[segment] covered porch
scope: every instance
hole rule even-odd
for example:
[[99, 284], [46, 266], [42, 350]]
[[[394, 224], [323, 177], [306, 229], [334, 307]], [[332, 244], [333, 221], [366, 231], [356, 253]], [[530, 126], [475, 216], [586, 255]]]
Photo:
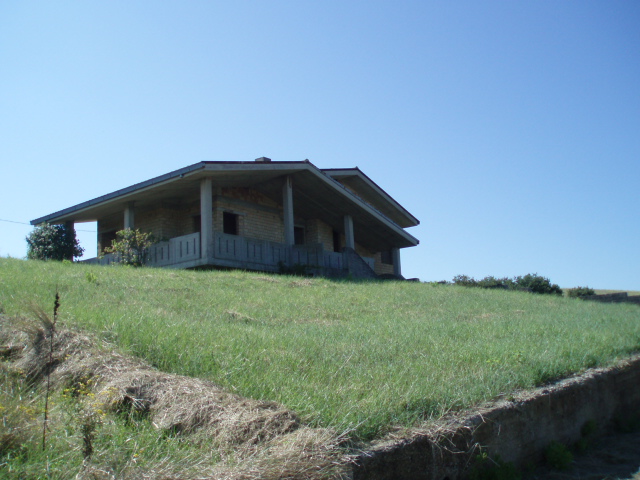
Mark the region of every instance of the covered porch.
[[[211, 267], [234, 268], [259, 271], [277, 272], [302, 266], [306, 267], [305, 271], [310, 274], [329, 277], [342, 277], [357, 271], [361, 277], [375, 278], [373, 258], [364, 258], [348, 250], [344, 252], [331, 252], [326, 250], [322, 244], [310, 245], [289, 245], [216, 232], [213, 236], [213, 248], [209, 249], [210, 256], [202, 257], [201, 236], [198, 232], [154, 244], [150, 249], [146, 265], [153, 267], [186, 268]], [[102, 256], [86, 260], [82, 263], [108, 265], [119, 262], [116, 254], [106, 254]]]

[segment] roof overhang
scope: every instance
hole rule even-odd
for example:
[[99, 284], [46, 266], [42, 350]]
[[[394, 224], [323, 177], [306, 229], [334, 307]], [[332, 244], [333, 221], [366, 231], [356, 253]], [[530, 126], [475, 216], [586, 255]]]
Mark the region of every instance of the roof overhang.
[[419, 220], [410, 213], [357, 167], [353, 168], [339, 169], [322, 169], [322, 172], [337, 180], [373, 206], [386, 216], [402, 227], [406, 228], [419, 225]]
[[384, 195], [375, 203], [357, 195], [334, 178], [307, 161], [294, 162], [220, 162], [203, 161], [99, 197], [33, 220], [30, 224], [71, 222], [79, 223], [93, 221], [113, 215], [119, 215], [133, 201], [136, 210], [159, 205], [199, 200], [200, 185], [202, 178], [212, 178], [213, 187], [249, 187], [253, 188], [281, 204], [283, 177], [288, 175], [292, 177], [294, 214], [304, 218], [321, 218], [339, 231], [343, 228], [343, 215], [352, 215], [357, 242], [360, 233], [367, 238], [368, 243], [380, 250], [391, 245], [401, 247], [415, 246], [420, 242], [405, 231], [402, 226], [384, 213], [380, 207], [389, 198], [393, 203], [387, 210], [392, 211], [404, 209], [374, 184]]

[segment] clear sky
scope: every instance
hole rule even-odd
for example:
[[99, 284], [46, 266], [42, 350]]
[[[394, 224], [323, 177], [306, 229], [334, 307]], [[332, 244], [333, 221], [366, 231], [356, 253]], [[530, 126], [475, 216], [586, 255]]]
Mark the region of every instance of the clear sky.
[[[263, 155], [279, 161], [309, 159], [320, 168], [359, 167], [422, 222], [408, 232], [420, 239], [420, 246], [402, 251], [403, 274], [425, 280], [449, 280], [456, 274], [510, 276], [536, 272], [563, 286], [640, 290], [640, 1], [474, 1], [141, 1], [130, 2], [8, 1], [0, 3], [0, 256], [24, 257], [30, 220], [202, 160], [252, 160]], [[78, 224], [79, 237], [89, 256], [95, 256], [95, 224]]]

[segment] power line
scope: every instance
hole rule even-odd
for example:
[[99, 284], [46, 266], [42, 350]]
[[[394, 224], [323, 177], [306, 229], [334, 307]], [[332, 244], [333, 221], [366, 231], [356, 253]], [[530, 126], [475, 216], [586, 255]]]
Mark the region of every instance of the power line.
[[[29, 223], [15, 221], [3, 219], [0, 219], [1, 222], [13, 223], [16, 224], [27, 225], [31, 226], [31, 224]], [[96, 233], [96, 231], [92, 231], [79, 229], [74, 229], [77, 231], [92, 233]]]

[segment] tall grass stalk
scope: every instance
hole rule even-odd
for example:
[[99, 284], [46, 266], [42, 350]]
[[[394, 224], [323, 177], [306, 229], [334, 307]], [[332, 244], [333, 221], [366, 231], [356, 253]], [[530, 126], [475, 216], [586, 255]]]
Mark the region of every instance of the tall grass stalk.
[[38, 311], [37, 314], [44, 325], [45, 339], [49, 337], [49, 360], [46, 371], [46, 378], [45, 401], [43, 426], [42, 449], [44, 452], [46, 448], [46, 437], [49, 409], [49, 397], [51, 388], [50, 375], [51, 368], [53, 364], [53, 355], [55, 331], [57, 321], [58, 311], [60, 304], [60, 297], [57, 288], [56, 289], [53, 312], [53, 321], [50, 321], [43, 311]]

